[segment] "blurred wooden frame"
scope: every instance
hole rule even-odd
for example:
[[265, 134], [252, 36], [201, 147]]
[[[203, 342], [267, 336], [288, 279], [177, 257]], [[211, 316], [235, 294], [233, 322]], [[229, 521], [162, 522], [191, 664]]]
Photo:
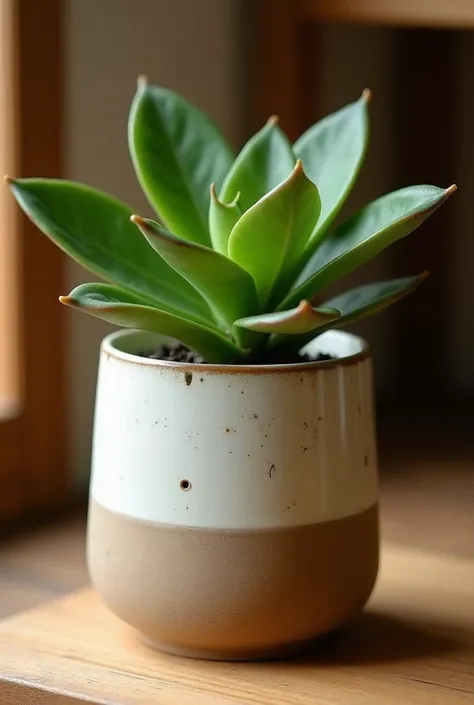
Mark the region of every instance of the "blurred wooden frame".
[[[425, 183], [426, 179], [445, 187], [452, 183], [453, 166], [450, 162], [453, 131], [451, 109], [453, 90], [454, 29], [474, 29], [474, 0], [340, 0], [260, 0], [258, 22], [258, 84], [256, 98], [260, 123], [273, 113], [280, 115], [282, 125], [292, 140], [318, 118], [312, 87], [318, 85], [318, 24], [325, 21], [399, 27], [394, 84], [398, 105], [410, 107], [410, 111], [398, 110], [396, 138], [402, 146], [395, 167], [398, 183]], [[446, 273], [450, 270], [452, 248], [446, 235], [452, 215], [451, 204], [447, 204], [417, 235], [416, 239], [398, 244], [393, 251], [393, 276], [429, 269], [433, 274], [417, 294], [417, 306], [413, 307], [404, 302], [397, 305], [395, 340], [397, 354], [394, 389], [399, 398], [433, 400], [439, 403], [442, 395], [449, 396], [446, 371], [449, 359], [449, 336], [440, 336], [439, 312], [448, 309]], [[433, 143], [445, 146], [441, 153], [432, 149]], [[431, 355], [412, 354], [421, 350], [431, 350]], [[423, 140], [416, 139], [422, 133]]]
[[472, 0], [296, 0], [296, 4], [300, 5], [302, 16], [319, 20], [350, 22], [396, 26], [444, 28], [459, 28], [463, 29], [474, 26], [474, 10]]
[[[43, 236], [21, 212], [5, 184], [0, 186], [0, 391], [0, 521], [8, 520], [43, 510], [61, 501], [68, 491], [67, 469], [65, 460], [64, 373], [64, 355], [62, 313], [57, 297], [62, 290], [62, 256], [58, 249]], [[2, 165], [13, 176], [61, 176], [62, 103], [61, 0], [0, 0], [0, 75], [1, 85], [0, 128], [0, 158]]]

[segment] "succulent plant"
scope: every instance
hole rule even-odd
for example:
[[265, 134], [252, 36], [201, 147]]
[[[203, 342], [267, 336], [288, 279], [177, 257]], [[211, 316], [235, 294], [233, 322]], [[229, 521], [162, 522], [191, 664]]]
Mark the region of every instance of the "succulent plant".
[[129, 206], [102, 192], [78, 183], [56, 179], [31, 178], [7, 179], [17, 202], [38, 228], [71, 257], [109, 283], [89, 283], [78, 286], [60, 302], [115, 324], [160, 333], [178, 340], [210, 362], [229, 363], [282, 360], [295, 353], [322, 331], [380, 311], [413, 291], [425, 277], [426, 273], [364, 285], [324, 301], [324, 290], [414, 230], [446, 200], [456, 187], [445, 189], [430, 185], [409, 186], [378, 198], [338, 225], [333, 224], [359, 173], [367, 149], [369, 91], [364, 91], [360, 98], [313, 125], [292, 145], [274, 116], [235, 154], [218, 129], [202, 111], [174, 91], [139, 80], [129, 116], [129, 148], [136, 175], [158, 220], [137, 216]]

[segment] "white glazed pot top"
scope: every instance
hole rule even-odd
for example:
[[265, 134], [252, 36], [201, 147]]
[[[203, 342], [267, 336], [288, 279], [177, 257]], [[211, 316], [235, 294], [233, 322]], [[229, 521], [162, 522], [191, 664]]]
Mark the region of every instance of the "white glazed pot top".
[[371, 359], [362, 339], [336, 330], [324, 334], [314, 343], [320, 350], [342, 358], [327, 362], [252, 368], [170, 363], [138, 357], [126, 351], [146, 350], [156, 344], [157, 337], [132, 331], [120, 332], [107, 337], [102, 345], [96, 407], [91, 497], [105, 508], [128, 517], [166, 524], [210, 528], [249, 529], [308, 525], [348, 517], [368, 509], [377, 502], [377, 461], [374, 434]]

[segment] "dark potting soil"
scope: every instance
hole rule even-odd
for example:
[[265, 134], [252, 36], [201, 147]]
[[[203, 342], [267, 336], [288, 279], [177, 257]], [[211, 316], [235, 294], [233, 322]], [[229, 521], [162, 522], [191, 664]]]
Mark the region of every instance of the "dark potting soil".
[[[140, 356], [152, 359], [157, 359], [167, 361], [201, 364], [206, 364], [206, 361], [199, 355], [182, 344], [160, 346], [157, 350], [149, 352], [143, 352]], [[334, 357], [320, 352], [316, 357], [312, 357], [306, 354], [304, 355], [298, 354], [289, 355], [279, 358], [264, 356], [254, 359], [251, 364], [290, 364], [330, 360]]]
[[172, 346], [164, 345], [153, 351], [148, 353], [143, 353], [142, 356], [152, 359], [158, 359], [166, 361], [181, 362], [187, 363], [202, 364], [205, 362], [202, 357], [182, 344], [177, 344]]

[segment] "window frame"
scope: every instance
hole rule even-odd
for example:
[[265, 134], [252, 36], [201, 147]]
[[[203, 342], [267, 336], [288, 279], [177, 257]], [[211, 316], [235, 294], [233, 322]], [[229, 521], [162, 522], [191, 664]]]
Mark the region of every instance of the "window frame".
[[[16, 284], [12, 304], [15, 308], [17, 332], [17, 360], [20, 384], [18, 412], [12, 417], [0, 420], [0, 474], [3, 490], [0, 494], [0, 521], [11, 520], [45, 510], [64, 501], [70, 488], [66, 458], [64, 316], [57, 299], [63, 284], [64, 257], [55, 245], [39, 233], [37, 229], [21, 211], [10, 194], [13, 205], [8, 204], [3, 223], [5, 228], [14, 231], [16, 258]], [[8, 42], [11, 49], [9, 86], [11, 115], [7, 124], [13, 126], [11, 176], [21, 177], [32, 176], [58, 177], [62, 175], [63, 80], [62, 21], [64, 8], [62, 0], [39, 2], [35, 0], [3, 0], [10, 26]]]

